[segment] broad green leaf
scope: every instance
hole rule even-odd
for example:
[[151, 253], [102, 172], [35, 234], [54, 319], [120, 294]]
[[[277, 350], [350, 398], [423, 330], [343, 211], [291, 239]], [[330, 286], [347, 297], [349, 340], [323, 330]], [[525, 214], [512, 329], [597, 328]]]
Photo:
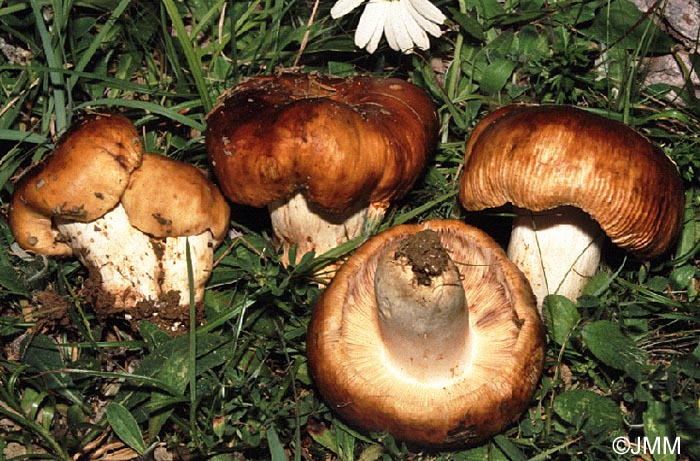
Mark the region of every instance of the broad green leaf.
[[23, 359], [23, 363], [31, 366], [41, 372], [41, 376], [47, 389], [56, 391], [75, 404], [85, 406], [80, 392], [76, 390], [74, 383], [70, 375], [62, 371], [66, 367], [57, 345], [54, 341], [47, 336], [39, 334], [34, 337], [27, 347]]
[[621, 412], [617, 404], [611, 400], [592, 391], [581, 389], [575, 389], [564, 392], [555, 398], [554, 405], [554, 412], [565, 421], [575, 426], [584, 434], [594, 435], [604, 432], [610, 432], [623, 427], [623, 420]]
[[480, 22], [476, 19], [466, 14], [460, 12], [452, 8], [448, 8], [450, 11], [452, 19], [457, 22], [464, 33], [477, 41], [482, 42], [485, 37], [483, 28]]
[[696, 209], [694, 205], [694, 190], [687, 190], [685, 195], [686, 203], [683, 220], [684, 223], [678, 243], [675, 255], [675, 259], [681, 259], [686, 260], [695, 255], [696, 247], [700, 241], [700, 216], [697, 216]]
[[491, 94], [497, 93], [502, 90], [507, 82], [510, 78], [516, 66], [516, 62], [503, 59], [499, 59], [486, 66], [479, 81], [484, 92]]
[[543, 302], [543, 310], [542, 312], [547, 331], [551, 338], [559, 345], [563, 345], [572, 331], [581, 319], [576, 306], [572, 301], [565, 297], [560, 295], [548, 295]]
[[669, 444], [673, 445], [675, 441], [675, 433], [673, 429], [671, 413], [666, 403], [658, 401], [647, 402], [647, 410], [643, 413], [644, 431], [646, 437], [649, 443], [654, 443], [661, 444], [658, 450], [654, 450], [654, 461], [676, 461], [676, 450], [667, 449], [663, 444]]
[[596, 358], [600, 360], [606, 365], [625, 372], [636, 381], [640, 380], [648, 365], [648, 359], [645, 352], [638, 347], [631, 339], [623, 334], [618, 325], [608, 321], [603, 320], [591, 323], [585, 326], [582, 331], [582, 336], [586, 345]]
[[[136, 406], [140, 403], [150, 398], [150, 405], [148, 413], [158, 413], [151, 422], [152, 426], [148, 434], [157, 435], [153, 430], [157, 428], [168, 418], [163, 419], [163, 407], [171, 404], [178, 399], [183, 399], [186, 386], [188, 381], [189, 345], [187, 336], [172, 338], [158, 347], [151, 353], [144, 357], [134, 373], [140, 375], [156, 379], [163, 384], [154, 391], [152, 383], [146, 386], [131, 386], [128, 392], [121, 393], [117, 401], [137, 415]], [[233, 352], [233, 347], [226, 347], [227, 340], [217, 335], [199, 333], [197, 337], [197, 365], [196, 374], [199, 375], [226, 361]]]
[[524, 11], [537, 10], [543, 10], [543, 13], [547, 13], [545, 9], [546, 5], [545, 0], [520, 0], [520, 6]]
[[484, 59], [483, 64], [496, 62], [502, 60], [515, 64], [513, 55], [517, 50], [517, 45], [518, 47], [516, 36], [512, 31], [506, 31], [494, 37], [490, 40], [483, 53], [474, 57], [480, 59]]
[[498, 15], [505, 13], [503, 7], [497, 0], [467, 0], [466, 5], [468, 9], [475, 9], [478, 13], [480, 17], [486, 20], [492, 19]]
[[631, 2], [627, 0], [614, 0], [599, 10], [587, 32], [591, 37], [609, 45], [614, 45], [630, 50], [636, 50], [643, 44], [648, 43], [648, 49], [643, 51], [655, 53], [669, 53], [675, 44], [673, 40], [656, 26], [648, 17], [643, 17], [639, 9]]
[[128, 446], [141, 455], [146, 447], [140, 429], [136, 420], [133, 416], [123, 405], [113, 402], [107, 408], [106, 414], [107, 420], [117, 436]]
[[670, 281], [673, 288], [677, 290], [683, 290], [689, 287], [691, 282], [697, 273], [697, 269], [693, 266], [689, 265], [685, 265], [674, 269], [669, 278], [669, 282]]
[[700, 359], [694, 354], [687, 354], [679, 357], [673, 360], [671, 364], [671, 368], [695, 380], [700, 380]]
[[534, 25], [528, 25], [523, 27], [517, 37], [518, 41], [518, 52], [522, 59], [530, 61], [538, 59], [547, 56], [550, 51], [548, 42], [546, 36], [540, 33]]
[[595, 18], [597, 14], [600, 14], [600, 5], [603, 4], [607, 5], [607, 0], [601, 1], [585, 1], [575, 2], [571, 4], [571, 7], [562, 9], [552, 18], [565, 27], [572, 27], [572, 26], [588, 22]]
[[329, 450], [335, 454], [338, 454], [338, 445], [334, 432], [322, 424], [318, 423], [316, 424], [307, 424], [308, 433], [314, 441]]
[[382, 458], [382, 456], [384, 453], [384, 449], [381, 445], [373, 444], [363, 449], [358, 458], [358, 461], [376, 461]]
[[490, 444], [483, 444], [485, 445], [454, 453], [454, 461], [510, 461], [508, 457], [497, 447]]
[[335, 433], [339, 459], [343, 460], [352, 461], [353, 459], [355, 448], [355, 443], [356, 439], [350, 431], [346, 430], [346, 427], [338, 424], [335, 428]]
[[609, 274], [605, 272], [599, 272], [592, 276], [588, 281], [584, 287], [583, 294], [585, 295], [598, 296], [606, 290], [607, 290], [611, 283], [614, 277]]
[[[161, 390], [151, 391], [149, 404], [154, 411], [149, 421], [149, 436], [155, 437], [172, 413], [172, 407], [177, 404], [184, 393], [190, 378], [190, 357], [189, 340], [187, 336], [172, 339], [152, 355], [161, 359], [148, 363], [153, 367], [149, 370], [144, 370], [144, 374], [152, 374], [181, 394], [174, 396]], [[195, 372], [197, 376], [226, 361], [233, 352], [233, 348], [224, 346], [229, 342], [217, 335], [197, 334], [196, 368]]]
[[139, 332], [146, 342], [149, 349], [153, 350], [158, 348], [166, 342], [172, 339], [171, 337], [156, 325], [149, 321], [146, 320], [139, 322]]
[[13, 294], [22, 295], [27, 296], [27, 293], [22, 284], [16, 272], [12, 267], [8, 266], [2, 266], [0, 269], [0, 287], [4, 288]]
[[[176, 389], [183, 392], [187, 382], [187, 370], [183, 368], [183, 363], [189, 354], [189, 340], [186, 336], [171, 338], [143, 359], [136, 370], [137, 374], [154, 377], [168, 383], [170, 389]], [[229, 340], [218, 335], [197, 333], [197, 365], [196, 374], [199, 375], [224, 362], [228, 359], [230, 352], [225, 345]]]
[[[103, 45], [106, 37], [108, 36], [115, 22], [116, 18], [120, 16], [129, 4], [129, 0], [121, 0], [119, 4], [112, 10], [112, 16], [99, 27], [99, 31], [97, 35], [91, 38], [90, 43], [88, 48], [80, 54], [80, 59], [76, 66], [76, 71], [80, 72], [86, 69], [87, 65], [93, 58], [99, 47]], [[87, 38], [89, 29], [93, 24], [93, 18], [82, 18], [88, 21], [84, 34], [79, 35]], [[78, 74], [74, 74], [69, 79], [69, 87], [73, 87], [78, 80]]]
[[373, 443], [372, 439], [358, 432], [345, 424], [341, 421], [337, 419], [333, 419], [332, 424], [336, 431], [340, 430], [344, 432], [350, 436], [358, 440], [362, 441], [366, 443]]
[[669, 281], [666, 277], [659, 276], [655, 276], [648, 279], [645, 287], [652, 291], [659, 292], [664, 292], [667, 288]]
[[336, 76], [343, 77], [347, 77], [355, 75], [355, 70], [354, 66], [349, 63], [334, 61], [330, 60], [327, 64], [327, 68], [329, 73]]
[[526, 461], [527, 457], [512, 441], [503, 435], [500, 434], [494, 437], [494, 442], [508, 458], [509, 460], [514, 461]]
[[279, 437], [274, 427], [270, 427], [266, 432], [269, 450], [270, 450], [271, 461], [288, 461], [288, 458], [284, 450], [284, 448], [279, 439]]
[[49, 396], [48, 392], [40, 392], [32, 388], [27, 388], [22, 396], [22, 400], [21, 404], [24, 414], [33, 420], [42, 419], [44, 418], [37, 418], [37, 416], [42, 409], [42, 402]]

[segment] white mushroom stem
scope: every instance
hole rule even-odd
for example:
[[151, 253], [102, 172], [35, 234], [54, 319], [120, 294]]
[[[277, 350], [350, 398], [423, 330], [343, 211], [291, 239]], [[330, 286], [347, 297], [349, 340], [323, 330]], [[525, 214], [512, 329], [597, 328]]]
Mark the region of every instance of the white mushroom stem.
[[596, 273], [600, 261], [604, 234], [597, 223], [581, 210], [573, 207], [559, 207], [542, 213], [535, 213], [522, 209], [517, 209], [507, 253], [509, 257], [524, 274], [529, 281], [537, 299], [538, 307], [541, 314], [544, 298], [549, 294], [560, 294], [575, 301], [582, 293], [586, 283]]
[[198, 235], [184, 237], [170, 237], [162, 239], [164, 251], [160, 258], [162, 271], [161, 293], [167, 293], [171, 291], [181, 292], [180, 305], [189, 305], [189, 286], [187, 265], [186, 248], [188, 242], [190, 247], [190, 259], [193, 273], [194, 301], [199, 302], [203, 300], [206, 283], [210, 277], [213, 266], [214, 252], [214, 239], [212, 233], [208, 230]]
[[419, 380], [426, 379], [450, 379], [463, 373], [469, 352], [469, 328], [467, 302], [458, 270], [441, 244], [438, 235], [432, 231], [423, 231], [393, 244], [383, 251], [379, 258], [374, 281], [381, 331], [386, 353], [393, 364], [407, 375]]
[[[299, 261], [304, 254], [313, 251], [318, 256], [350, 240], [363, 235], [367, 235], [381, 222], [386, 210], [386, 206], [369, 205], [352, 207], [345, 212], [340, 214], [329, 213], [308, 202], [301, 192], [288, 199], [274, 202], [268, 206], [274, 235], [281, 245], [283, 251], [282, 260], [285, 265], [293, 264]], [[297, 244], [296, 261], [289, 261], [288, 256], [289, 250]]]
[[195, 302], [203, 299], [204, 287], [213, 263], [212, 237], [209, 231], [193, 237], [183, 237], [153, 238], [130, 225], [125, 209], [119, 205], [99, 219], [87, 223], [71, 221], [57, 223], [57, 230], [73, 249], [73, 253], [87, 266], [94, 268], [99, 272], [103, 290], [114, 297], [115, 306], [129, 309], [144, 301], [157, 303], [162, 296], [172, 290], [180, 292], [180, 305], [189, 304], [189, 288], [185, 247], [188, 239], [190, 244], [191, 260], [194, 274]]

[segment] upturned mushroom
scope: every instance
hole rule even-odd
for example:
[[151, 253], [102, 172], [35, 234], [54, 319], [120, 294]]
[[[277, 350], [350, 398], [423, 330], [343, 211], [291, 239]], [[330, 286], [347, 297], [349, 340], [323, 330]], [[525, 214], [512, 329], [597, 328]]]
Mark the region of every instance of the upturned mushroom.
[[642, 259], [656, 258], [668, 250], [680, 234], [684, 205], [683, 183], [676, 166], [663, 152], [640, 133], [623, 124], [574, 107], [509, 105], [492, 112], [476, 126], [466, 145], [464, 169], [460, 186], [460, 199], [466, 210], [480, 210], [512, 203], [516, 214], [507, 254], [526, 275], [541, 305], [547, 294], [557, 293], [575, 300], [583, 291], [585, 284], [598, 268], [606, 233], [614, 244]]
[[379, 234], [364, 243], [342, 266], [314, 309], [307, 336], [307, 354], [315, 385], [330, 407], [348, 422], [367, 431], [386, 431], [401, 440], [422, 446], [443, 447], [476, 444], [496, 434], [515, 421], [528, 406], [542, 372], [544, 352], [544, 332], [532, 292], [525, 278], [494, 240], [478, 229], [455, 220], [431, 220], [419, 225], [399, 225]]
[[257, 207], [269, 207], [274, 236], [282, 248], [282, 261], [288, 265], [288, 250], [296, 244], [298, 257], [310, 251], [321, 254], [371, 229], [382, 219], [389, 204], [404, 195], [418, 178], [437, 136], [437, 117], [429, 97], [417, 87], [400, 79], [379, 79], [364, 77], [342, 79], [309, 74], [284, 74], [253, 78], [231, 89], [207, 117], [206, 143], [211, 163], [224, 193], [232, 202]]
[[213, 263], [213, 250], [224, 238], [229, 219], [229, 208], [219, 190], [194, 166], [153, 154], [143, 154], [139, 136], [130, 121], [119, 115], [101, 115], [87, 118], [63, 135], [52, 154], [22, 177], [16, 183], [9, 215], [11, 229], [19, 245], [29, 252], [58, 256], [76, 255], [90, 270], [92, 286], [98, 287], [91, 296], [97, 312], [103, 316], [124, 311], [129, 318], [152, 318], [165, 327], [173, 327], [187, 315], [190, 302], [186, 251], [188, 244], [194, 277], [194, 302], [201, 302]]

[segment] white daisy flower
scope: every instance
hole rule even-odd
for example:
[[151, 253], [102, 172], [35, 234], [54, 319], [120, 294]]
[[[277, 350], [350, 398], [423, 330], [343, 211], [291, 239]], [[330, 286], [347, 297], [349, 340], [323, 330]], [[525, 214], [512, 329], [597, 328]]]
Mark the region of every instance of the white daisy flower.
[[[440, 10], [427, 0], [369, 0], [361, 16], [355, 35], [355, 44], [361, 48], [366, 48], [369, 53], [374, 53], [383, 34], [392, 49], [406, 53], [417, 47], [421, 49], [429, 49], [429, 43], [428, 34], [438, 38], [441, 34], [440, 25], [444, 23], [446, 18]], [[331, 9], [331, 16], [335, 19], [347, 14], [362, 4], [366, 0], [338, 0]]]

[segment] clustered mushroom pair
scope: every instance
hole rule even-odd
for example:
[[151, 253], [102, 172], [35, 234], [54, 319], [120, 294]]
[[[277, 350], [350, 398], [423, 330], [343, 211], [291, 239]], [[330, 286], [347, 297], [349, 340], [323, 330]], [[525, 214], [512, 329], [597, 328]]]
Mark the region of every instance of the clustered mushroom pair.
[[[466, 209], [475, 210], [513, 203], [518, 213], [507, 255], [485, 232], [456, 220], [430, 220], [420, 224], [396, 226], [367, 240], [341, 265], [314, 309], [307, 336], [307, 353], [315, 384], [334, 411], [361, 429], [388, 432], [409, 443], [441, 447], [474, 444], [491, 437], [519, 418], [535, 391], [544, 361], [544, 331], [538, 307], [547, 293], [558, 292], [574, 298], [598, 265], [603, 229], [615, 243], [642, 257], [655, 257], [666, 250], [678, 235], [683, 204], [682, 183], [672, 162], [640, 134], [624, 125], [576, 108], [511, 105], [491, 113], [475, 129], [468, 141], [459, 197]], [[435, 111], [426, 93], [402, 80], [361, 77], [342, 79], [306, 74], [287, 74], [251, 79], [229, 91], [207, 118], [206, 142], [210, 161], [225, 196], [235, 203], [269, 208], [274, 236], [280, 245], [284, 264], [296, 264], [289, 251], [323, 253], [352, 238], [370, 235], [392, 201], [404, 195], [418, 178], [439, 130]], [[129, 192], [138, 181], [140, 142], [133, 131], [101, 154], [118, 166], [109, 190], [88, 186], [92, 201], [113, 200], [94, 210], [85, 199], [34, 199], [32, 194], [57, 181], [48, 165], [18, 182], [10, 218], [22, 213], [40, 224], [39, 230], [21, 233], [25, 226], [12, 225], [21, 246], [35, 250], [81, 240], [80, 233], [110, 227], [110, 221], [68, 231], [65, 222], [92, 221], [122, 207], [131, 222], [131, 206], [147, 200], [148, 186], [131, 202]], [[144, 212], [151, 223], [175, 222], [172, 211], [189, 206], [185, 200], [166, 210]], [[209, 248], [217, 245], [226, 227], [191, 225], [188, 236], [208, 229]], [[76, 254], [87, 262], [88, 246], [81, 243], [53, 254]], [[163, 234], [143, 229], [150, 245]], [[211, 187], [208, 199], [221, 203]], [[579, 225], [568, 217], [570, 212], [585, 224]], [[53, 156], [67, 150], [65, 141]], [[590, 240], [575, 244], [583, 233]], [[544, 236], [554, 232], [552, 245]]]
[[[182, 319], [187, 317], [191, 299], [200, 305], [213, 264], [214, 249], [222, 242], [229, 224], [229, 207], [219, 190], [195, 167], [160, 155], [144, 153], [142, 143], [134, 125], [125, 117], [118, 115], [95, 115], [84, 118], [63, 136], [50, 156], [23, 175], [15, 185], [9, 213], [10, 228], [18, 244], [29, 252], [54, 256], [76, 256], [90, 271], [88, 295], [98, 314], [106, 318], [122, 312], [129, 321], [147, 319], [175, 333], [183, 327]], [[194, 273], [191, 288], [188, 275], [188, 263]]]

